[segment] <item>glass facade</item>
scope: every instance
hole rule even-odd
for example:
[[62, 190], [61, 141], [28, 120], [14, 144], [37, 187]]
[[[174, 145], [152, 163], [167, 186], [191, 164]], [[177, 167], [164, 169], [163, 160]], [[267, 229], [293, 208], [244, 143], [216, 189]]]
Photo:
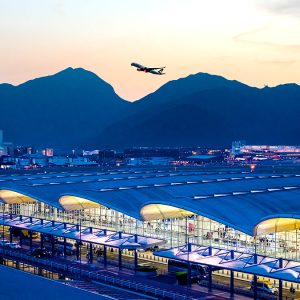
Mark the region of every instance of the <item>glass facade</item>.
[[1, 211], [18, 215], [29, 216], [77, 224], [81, 221], [82, 225], [108, 229], [130, 233], [135, 233], [146, 236], [165, 239], [167, 242], [166, 247], [176, 247], [189, 242], [205, 246], [211, 246], [221, 248], [238, 250], [244, 252], [256, 253], [269, 256], [280, 257], [296, 260], [300, 260], [299, 253], [299, 229], [286, 230], [278, 232], [274, 226], [276, 232], [260, 234], [256, 238], [197, 214], [175, 218], [167, 218], [155, 220], [141, 221], [124, 214], [100, 205], [96, 208], [69, 211], [61, 210], [46, 204], [39, 202], [30, 203], [1, 204]]

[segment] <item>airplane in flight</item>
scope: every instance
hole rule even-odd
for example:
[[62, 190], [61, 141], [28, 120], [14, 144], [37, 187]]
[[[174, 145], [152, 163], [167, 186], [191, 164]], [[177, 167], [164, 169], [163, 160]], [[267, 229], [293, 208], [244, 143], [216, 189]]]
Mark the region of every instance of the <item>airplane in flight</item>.
[[137, 63], [131, 63], [131, 67], [132, 66], [137, 68], [137, 71], [141, 71], [147, 73], [155, 74], [158, 75], [162, 75], [166, 73], [163, 73], [165, 67], [152, 68], [146, 67]]

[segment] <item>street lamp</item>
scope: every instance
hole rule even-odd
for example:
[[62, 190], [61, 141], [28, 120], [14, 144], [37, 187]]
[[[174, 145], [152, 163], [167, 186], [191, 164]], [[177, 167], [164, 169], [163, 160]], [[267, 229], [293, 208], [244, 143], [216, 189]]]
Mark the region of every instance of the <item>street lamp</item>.
[[4, 206], [5, 204], [3, 203], [1, 204], [2, 208], [2, 256], [1, 263], [4, 264], [4, 257], [3, 259], [4, 255]]
[[5, 205], [3, 202], [1, 206], [2, 206], [2, 236], [3, 246], [4, 244], [4, 213]]
[[78, 247], [79, 247], [78, 251], [79, 249], [79, 253], [80, 269], [80, 278], [81, 280], [82, 268], [81, 253], [81, 232], [82, 228], [81, 219], [81, 210], [79, 210], [79, 242]]

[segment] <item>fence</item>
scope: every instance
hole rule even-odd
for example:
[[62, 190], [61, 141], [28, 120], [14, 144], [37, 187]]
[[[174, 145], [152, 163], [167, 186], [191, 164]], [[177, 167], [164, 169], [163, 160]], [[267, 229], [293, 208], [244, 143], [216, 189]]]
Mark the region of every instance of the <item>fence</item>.
[[78, 278], [78, 277], [85, 278], [91, 280], [100, 281], [112, 285], [117, 286], [142, 293], [147, 294], [153, 295], [157, 297], [161, 297], [166, 299], [179, 300], [192, 300], [193, 298], [183, 295], [175, 293], [169, 291], [144, 284], [111, 276], [99, 274], [94, 270], [83, 270], [79, 263], [74, 263], [73, 262], [74, 266], [55, 262], [44, 259], [32, 257], [17, 251], [0, 248], [0, 253], [4, 256], [11, 259], [18, 259], [38, 265], [38, 267], [50, 267], [52, 271], [57, 271], [62, 272], [66, 274], [71, 274]]

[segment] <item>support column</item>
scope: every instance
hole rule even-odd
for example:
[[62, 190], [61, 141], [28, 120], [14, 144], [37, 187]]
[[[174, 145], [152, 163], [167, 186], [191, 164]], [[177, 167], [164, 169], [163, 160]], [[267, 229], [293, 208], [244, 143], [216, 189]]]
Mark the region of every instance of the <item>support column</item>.
[[[66, 239], [64, 236], [63, 240], [64, 244], [63, 242], [63, 250], [64, 258], [67, 254], [66, 243]], [[68, 228], [67, 227], [67, 224], [65, 223], [63, 223], [64, 229]]]
[[[120, 247], [118, 250], [119, 264], [119, 270], [123, 269], [122, 268], [122, 251]], [[119, 239], [122, 239], [122, 232], [119, 231]]]
[[19, 243], [21, 247], [23, 243], [23, 234], [21, 229], [20, 231], [20, 237], [19, 235], [20, 240]]
[[30, 229], [29, 234], [29, 240], [30, 250], [32, 250], [32, 232]]
[[76, 259], [79, 260], [80, 260], [80, 246], [78, 241], [76, 241], [76, 247], [77, 245], [76, 250]]
[[[81, 261], [81, 237], [79, 241], [77, 239], [76, 242], [76, 259]], [[79, 231], [80, 236], [81, 234], [81, 228], [79, 227], [82, 227], [78, 224], [76, 224], [76, 231]], [[81, 263], [80, 264], [81, 266]]]
[[[253, 296], [254, 300], [257, 300], [257, 275], [253, 275], [253, 290], [254, 294]], [[257, 264], [257, 255], [255, 252], [254, 257], [254, 264]], [[255, 238], [255, 242], [256, 244], [256, 240]], [[255, 251], [256, 253], [256, 248]]]
[[54, 254], [55, 250], [55, 238], [52, 234], [51, 239], [51, 244], [52, 256]]
[[137, 269], [138, 265], [138, 251], [136, 248], [134, 251], [134, 265], [135, 271]]
[[44, 246], [44, 236], [42, 232], [40, 235], [40, 247], [43, 248]]
[[210, 266], [208, 268], [208, 289], [210, 293], [212, 289], [212, 270]]
[[[170, 243], [172, 249], [173, 247], [173, 218], [170, 218]], [[143, 234], [144, 236], [144, 233]]]
[[107, 265], [107, 248], [108, 247], [104, 246], [103, 256], [104, 260], [104, 266], [106, 269]]
[[57, 208], [54, 207], [53, 210], [53, 219], [56, 220], [57, 220]]
[[63, 247], [64, 245], [63, 250], [64, 256], [68, 255], [67, 254], [66, 240], [65, 236], [64, 238], [64, 243]]
[[92, 243], [89, 243], [89, 262], [92, 263], [93, 263], [93, 247]]
[[197, 243], [199, 246], [202, 240], [200, 227], [201, 221], [200, 215], [197, 215], [196, 219], [197, 219], [196, 223], [197, 225], [197, 229], [196, 227], [197, 233]]
[[[212, 269], [210, 265], [208, 268], [208, 288], [210, 292], [212, 289]], [[209, 246], [208, 248], [208, 252], [209, 256], [212, 256], [212, 246]]]
[[191, 264], [189, 258], [191, 250], [191, 243], [188, 242], [187, 246], [188, 254], [188, 265], [187, 280], [187, 285], [190, 286], [191, 286]]
[[9, 231], [11, 232], [9, 233], [10, 239], [10, 243], [12, 243], [13, 239], [12, 231], [12, 227], [11, 226]]
[[[136, 271], [138, 264], [138, 252], [136, 248], [134, 251], [134, 268]], [[135, 243], [139, 242], [138, 241], [138, 238], [136, 233], [135, 235]]]
[[[282, 280], [279, 280], [279, 284], [278, 295], [278, 299], [284, 299], [282, 298], [283, 296], [283, 289]], [[279, 258], [279, 268], [282, 268], [283, 266], [283, 259], [281, 258]]]
[[254, 292], [253, 296], [254, 300], [257, 300], [257, 275], [253, 275], [253, 294]]
[[[230, 290], [231, 298], [234, 294], [234, 271], [231, 270], [230, 273]], [[231, 250], [231, 259], [234, 259], [234, 250]]]
[[119, 248], [118, 251], [119, 265], [119, 270], [122, 270], [122, 249]]
[[115, 221], [116, 227], [115, 225], [116, 230], [120, 230], [119, 231], [123, 229], [120, 228], [119, 217], [119, 212], [117, 211], [115, 211]]

